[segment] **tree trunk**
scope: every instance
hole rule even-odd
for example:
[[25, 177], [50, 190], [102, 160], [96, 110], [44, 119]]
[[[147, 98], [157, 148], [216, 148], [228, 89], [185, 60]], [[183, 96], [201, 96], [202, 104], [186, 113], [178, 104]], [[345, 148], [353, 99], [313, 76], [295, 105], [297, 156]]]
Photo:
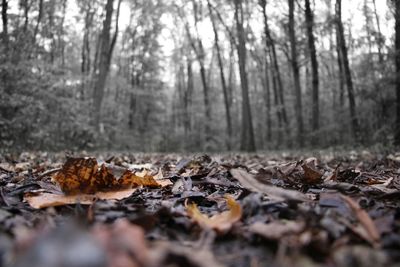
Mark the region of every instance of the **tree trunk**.
[[379, 17], [377, 10], [376, 4], [376, 0], [372, 0], [374, 8], [374, 13], [377, 26], [378, 36], [377, 45], [378, 43], [378, 50], [379, 62], [381, 65], [382, 67], [383, 59], [383, 55], [382, 51], [384, 43], [383, 35], [381, 29]]
[[343, 71], [346, 84], [349, 103], [350, 115], [352, 130], [353, 138], [358, 142], [360, 137], [359, 134], [359, 123], [356, 114], [356, 105], [355, 101], [353, 85], [350, 68], [349, 64], [346, 44], [344, 34], [343, 26], [341, 18], [341, 0], [336, 0], [335, 10], [336, 12], [336, 30], [338, 38], [338, 43], [343, 62]]
[[5, 48], [5, 55], [8, 56], [9, 41], [8, 28], [8, 17], [7, 13], [8, 7], [8, 0], [2, 0], [2, 19], [3, 29], [2, 36]]
[[394, 0], [392, 0], [395, 7], [395, 54], [396, 76], [396, 95], [397, 99], [396, 101], [397, 113], [395, 129], [395, 143], [398, 147], [400, 144], [400, 1]]
[[227, 128], [227, 136], [228, 138], [227, 143], [227, 147], [229, 151], [231, 148], [231, 142], [232, 126], [230, 110], [229, 106], [228, 93], [228, 89], [226, 83], [224, 71], [222, 58], [221, 54], [221, 50], [219, 44], [219, 38], [218, 31], [216, 27], [215, 20], [212, 11], [211, 5], [209, 0], [207, 2], [213, 29], [215, 41], [215, 47], [216, 45], [218, 63], [219, 67], [221, 84], [223, 92], [224, 103], [225, 107], [226, 118]]
[[315, 40], [313, 30], [314, 23], [313, 14], [310, 7], [310, 0], [305, 0], [305, 17], [307, 29], [308, 41], [308, 45], [310, 56], [311, 61], [312, 81], [312, 129], [314, 132], [314, 137], [317, 144], [318, 142], [317, 132], [319, 129], [319, 76], [317, 56], [315, 44]]
[[289, 134], [289, 123], [286, 111], [285, 103], [284, 98], [284, 90], [280, 71], [280, 67], [278, 62], [276, 49], [274, 40], [271, 35], [268, 23], [268, 20], [266, 12], [266, 0], [261, 0], [259, 3], [262, 8], [264, 26], [265, 44], [267, 50], [272, 64], [271, 68], [272, 78], [272, 83], [275, 97], [274, 97], [277, 110], [278, 124], [280, 132], [278, 136], [278, 144], [280, 145], [283, 132], [282, 127], [284, 124], [286, 133]]
[[39, 6], [38, 4], [39, 10], [39, 11], [35, 27], [33, 35], [33, 44], [37, 43], [36, 42], [36, 38], [39, 30], [39, 28], [43, 15], [43, 0], [39, 0]]
[[289, 8], [289, 34], [291, 50], [291, 63], [293, 75], [293, 79], [296, 99], [295, 105], [297, 125], [297, 139], [298, 145], [303, 146], [304, 144], [304, 126], [302, 112], [302, 105], [301, 92], [300, 77], [299, 68], [297, 58], [297, 43], [295, 35], [295, 31], [294, 26], [295, 26], [294, 17], [294, 0], [288, 0]]
[[101, 110], [102, 100], [103, 100], [106, 81], [109, 70], [109, 66], [110, 40], [110, 34], [112, 17], [113, 9], [113, 0], [107, 0], [105, 9], [107, 13], [103, 22], [103, 27], [100, 39], [101, 44], [100, 47], [99, 61], [98, 74], [96, 75], [96, 79], [94, 87], [93, 103], [94, 111], [94, 123], [95, 127], [99, 127], [100, 120], [101, 116]]
[[239, 71], [241, 83], [242, 93], [242, 118], [241, 141], [241, 150], [250, 152], [256, 150], [255, 143], [253, 127], [251, 111], [250, 104], [248, 82], [246, 68], [246, 53], [245, 34], [243, 26], [243, 13], [242, 4], [241, 0], [234, 0], [235, 8], [235, 16], [237, 32], [238, 41], [237, 48], [237, 53], [239, 61]]

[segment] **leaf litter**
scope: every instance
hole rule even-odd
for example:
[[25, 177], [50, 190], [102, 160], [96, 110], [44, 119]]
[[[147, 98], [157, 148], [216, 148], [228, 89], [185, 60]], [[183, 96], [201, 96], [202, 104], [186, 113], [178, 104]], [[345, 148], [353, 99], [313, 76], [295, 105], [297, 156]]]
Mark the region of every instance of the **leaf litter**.
[[331, 155], [307, 158], [282, 155], [196, 155], [152, 154], [92, 155], [88, 157], [66, 157], [61, 154], [24, 153], [18, 156], [6, 155], [0, 157], [0, 246], [2, 266], [146, 266], [355, 266], [394, 266], [400, 259], [399, 197], [400, 193], [400, 161], [393, 155], [380, 155], [364, 157], [363, 153], [331, 157]]

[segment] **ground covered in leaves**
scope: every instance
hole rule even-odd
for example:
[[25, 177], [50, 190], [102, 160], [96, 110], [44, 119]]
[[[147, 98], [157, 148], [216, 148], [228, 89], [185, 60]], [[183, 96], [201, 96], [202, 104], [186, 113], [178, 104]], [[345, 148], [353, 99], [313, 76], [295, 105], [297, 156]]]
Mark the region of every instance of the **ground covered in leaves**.
[[204, 267], [216, 266], [395, 266], [400, 260], [400, 154], [392, 153], [377, 154], [365, 151], [360, 153], [350, 152], [339, 155], [326, 153], [315, 157], [295, 156], [288, 154], [251, 155], [237, 154], [226, 155], [122, 154], [88, 154], [72, 155], [40, 153], [26, 153], [0, 156], [0, 266], [47, 266], [82, 267], [99, 266], [118, 267], [141, 266], [147, 267], [166, 266]]

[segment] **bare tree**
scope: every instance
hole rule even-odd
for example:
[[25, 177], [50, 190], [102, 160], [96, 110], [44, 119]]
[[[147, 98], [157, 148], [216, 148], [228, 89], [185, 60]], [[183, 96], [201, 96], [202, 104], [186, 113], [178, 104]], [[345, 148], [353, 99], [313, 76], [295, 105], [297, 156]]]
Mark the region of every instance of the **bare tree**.
[[242, 117], [241, 140], [241, 150], [248, 151], [256, 151], [253, 126], [250, 104], [248, 81], [246, 67], [246, 39], [243, 24], [244, 19], [243, 12], [242, 4], [241, 0], [234, 0], [235, 8], [235, 17], [237, 32], [238, 43], [237, 44], [237, 53], [239, 61], [239, 69], [241, 85], [242, 93]]
[[336, 16], [336, 32], [337, 36], [339, 53], [342, 59], [343, 68], [343, 72], [347, 89], [349, 103], [350, 117], [351, 121], [353, 138], [358, 141], [360, 137], [359, 134], [359, 123], [356, 114], [356, 106], [352, 78], [349, 64], [348, 55], [344, 33], [343, 25], [341, 15], [341, 0], [336, 0], [335, 8]]
[[291, 65], [293, 74], [293, 78], [295, 93], [296, 100], [295, 101], [296, 117], [297, 123], [297, 141], [300, 146], [304, 146], [304, 126], [302, 112], [302, 100], [301, 95], [300, 76], [298, 63], [297, 58], [297, 42], [295, 34], [294, 7], [294, 0], [288, 0], [289, 8], [289, 34], [291, 50]]
[[[319, 76], [317, 55], [316, 50], [315, 43], [315, 39], [313, 30], [314, 22], [313, 13], [310, 6], [310, 0], [305, 0], [305, 19], [307, 28], [308, 46], [311, 61], [312, 81], [312, 130], [314, 131], [314, 135], [319, 129]], [[318, 138], [315, 135], [314, 138]]]
[[5, 47], [5, 53], [7, 56], [9, 43], [8, 26], [8, 17], [7, 13], [8, 7], [8, 1], [6, 0], [2, 0], [2, 20], [3, 28], [2, 37]]
[[229, 151], [231, 148], [231, 142], [232, 128], [231, 115], [228, 96], [228, 89], [226, 83], [222, 57], [221, 53], [222, 54], [219, 42], [219, 36], [218, 31], [214, 17], [211, 5], [210, 0], [207, 0], [208, 8], [213, 28], [215, 42], [215, 46], [217, 51], [218, 66], [219, 66], [221, 84], [222, 88], [225, 108], [226, 117], [227, 131], [228, 140], [227, 141], [227, 147]]
[[395, 21], [395, 54], [396, 76], [396, 98], [397, 96], [396, 102], [397, 114], [396, 118], [395, 131], [395, 144], [399, 146], [400, 144], [400, 1], [392, 0], [394, 5]]
[[107, 0], [105, 8], [106, 13], [105, 18], [103, 22], [103, 26], [101, 35], [99, 39], [100, 44], [99, 65], [93, 92], [94, 122], [95, 126], [99, 127], [100, 120], [101, 116], [101, 107], [103, 99], [107, 76], [109, 71], [111, 54], [112, 54], [112, 46], [110, 33], [111, 29], [112, 15], [114, 10], [113, 7], [114, 0]]

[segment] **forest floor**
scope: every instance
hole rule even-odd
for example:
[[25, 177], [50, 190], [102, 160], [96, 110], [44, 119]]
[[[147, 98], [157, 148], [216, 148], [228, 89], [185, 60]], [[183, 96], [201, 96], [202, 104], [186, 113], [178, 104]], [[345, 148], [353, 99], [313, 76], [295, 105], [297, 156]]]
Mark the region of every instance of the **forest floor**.
[[40, 267], [45, 266], [82, 267], [99, 266], [119, 267], [138, 266], [152, 267], [163, 266], [206, 267], [213, 266], [399, 266], [400, 258], [400, 153], [372, 153], [367, 151], [339, 153], [319, 153], [313, 158], [313, 153], [292, 155], [288, 153], [207, 155], [103, 153], [72, 155], [45, 153], [4, 154], [0, 156], [0, 266]]

